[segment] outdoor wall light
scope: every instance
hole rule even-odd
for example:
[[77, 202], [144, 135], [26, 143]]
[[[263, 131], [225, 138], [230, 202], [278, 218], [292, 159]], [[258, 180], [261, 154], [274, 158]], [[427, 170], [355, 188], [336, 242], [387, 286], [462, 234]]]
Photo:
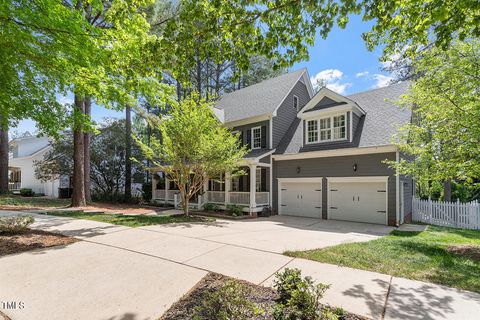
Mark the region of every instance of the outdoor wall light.
[[356, 172], [357, 170], [357, 165], [355, 162], [353, 165], [353, 171]]
[[296, 169], [297, 174], [299, 174], [301, 170], [301, 169], [298, 165]]

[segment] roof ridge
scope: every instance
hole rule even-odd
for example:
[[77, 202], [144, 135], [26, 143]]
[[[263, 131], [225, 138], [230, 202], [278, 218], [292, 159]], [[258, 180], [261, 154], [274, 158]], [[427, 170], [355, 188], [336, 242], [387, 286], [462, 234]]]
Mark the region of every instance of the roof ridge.
[[377, 88], [372, 88], [367, 90], [361, 91], [354, 93], [346, 95], [345, 97], [348, 97], [361, 94], [369, 93], [374, 91], [383, 90], [400, 85], [408, 84], [410, 82], [407, 80], [405, 81], [399, 81], [395, 83], [390, 84], [386, 86]]

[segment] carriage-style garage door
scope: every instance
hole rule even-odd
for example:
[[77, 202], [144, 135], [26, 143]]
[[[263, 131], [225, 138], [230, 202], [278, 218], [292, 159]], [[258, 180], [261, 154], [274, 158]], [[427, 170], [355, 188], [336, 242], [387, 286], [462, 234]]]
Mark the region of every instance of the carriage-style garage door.
[[304, 217], [321, 218], [322, 207], [321, 209], [322, 201], [322, 188], [321, 178], [313, 181], [309, 180], [299, 179], [298, 181], [288, 180], [279, 182], [279, 189], [280, 199], [279, 214], [284, 215], [300, 216]]
[[387, 177], [364, 177], [366, 178], [355, 177], [351, 178], [328, 178], [328, 219], [342, 220], [380, 224], [387, 224]]

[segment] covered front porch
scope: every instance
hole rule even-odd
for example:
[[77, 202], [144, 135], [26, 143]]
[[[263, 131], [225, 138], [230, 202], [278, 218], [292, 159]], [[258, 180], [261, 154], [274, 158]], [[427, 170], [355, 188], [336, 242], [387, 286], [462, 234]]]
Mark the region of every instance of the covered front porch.
[[10, 167], [12, 166], [8, 167], [9, 175], [8, 189], [12, 192], [18, 192], [21, 188], [21, 168], [15, 167]]
[[[233, 176], [229, 174], [223, 174], [218, 177], [213, 177], [209, 179], [198, 194], [190, 200], [190, 206], [196, 209], [202, 209], [205, 203], [212, 203], [218, 205], [221, 209], [226, 209], [228, 205], [235, 205], [243, 207], [242, 210], [251, 214], [255, 214], [271, 206], [271, 168], [269, 163], [260, 163], [243, 163], [240, 167], [244, 174], [237, 176]], [[162, 171], [153, 172], [152, 187], [152, 201], [172, 205], [179, 208], [181, 199], [178, 188]]]

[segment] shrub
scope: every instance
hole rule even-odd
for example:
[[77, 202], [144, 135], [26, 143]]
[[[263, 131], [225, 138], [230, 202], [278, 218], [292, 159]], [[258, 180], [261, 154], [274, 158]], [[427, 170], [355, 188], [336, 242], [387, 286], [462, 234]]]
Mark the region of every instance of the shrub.
[[28, 230], [28, 226], [32, 224], [34, 222], [34, 218], [31, 216], [16, 216], [12, 217], [0, 217], [0, 233], [4, 233], [15, 234], [24, 232]]
[[212, 203], [205, 203], [203, 207], [205, 211], [221, 211], [220, 207], [216, 204]]
[[257, 308], [254, 303], [249, 300], [249, 289], [244, 285], [234, 280], [229, 280], [219, 289], [206, 293], [201, 305], [195, 308], [193, 319], [200, 320], [206, 319], [225, 320], [245, 320], [255, 318], [260, 312]]
[[26, 197], [31, 197], [35, 195], [35, 193], [32, 189], [28, 188], [21, 188], [20, 191], [20, 195]]
[[324, 284], [315, 284], [310, 277], [306, 277], [302, 278], [300, 269], [291, 269], [287, 268], [284, 272], [276, 274], [276, 279], [274, 283], [274, 287], [277, 291], [279, 297], [276, 302], [273, 313], [274, 319], [283, 320], [305, 319], [306, 320], [329, 319], [338, 319], [336, 315], [328, 310], [322, 310], [320, 300], [329, 286]]
[[148, 201], [152, 200], [152, 184], [150, 183], [143, 183], [142, 186], [142, 194], [143, 200]]
[[232, 204], [228, 204], [226, 208], [227, 208], [227, 211], [231, 213], [234, 216], [239, 216], [243, 215], [243, 207], [238, 205]]

